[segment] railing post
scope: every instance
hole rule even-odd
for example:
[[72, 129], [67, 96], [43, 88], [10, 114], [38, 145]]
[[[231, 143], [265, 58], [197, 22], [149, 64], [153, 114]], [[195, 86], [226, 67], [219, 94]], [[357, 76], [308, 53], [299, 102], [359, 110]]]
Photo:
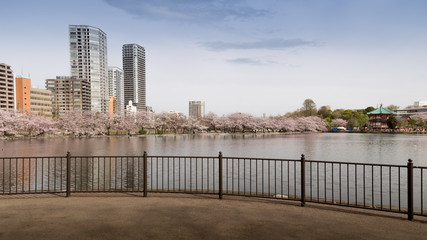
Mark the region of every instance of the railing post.
[[408, 172], [407, 176], [408, 178], [407, 183], [408, 181], [408, 220], [413, 220], [414, 211], [413, 208], [413, 161], [410, 159], [409, 158], [407, 165]]
[[145, 150], [143, 155], [144, 175], [144, 180], [143, 178], [144, 184], [143, 182], [144, 186], [144, 195], [142, 196], [147, 197], [148, 195], [148, 181], [147, 183], [148, 175], [147, 177], [148, 173], [147, 153]]
[[305, 157], [303, 153], [301, 156], [301, 206], [305, 206]]
[[66, 197], [70, 197], [71, 193], [71, 156], [70, 152], [67, 152], [67, 157], [66, 155], [67, 163], [66, 176], [67, 180], [66, 191]]
[[222, 199], [223, 197], [223, 159], [222, 152], [219, 152], [219, 199]]

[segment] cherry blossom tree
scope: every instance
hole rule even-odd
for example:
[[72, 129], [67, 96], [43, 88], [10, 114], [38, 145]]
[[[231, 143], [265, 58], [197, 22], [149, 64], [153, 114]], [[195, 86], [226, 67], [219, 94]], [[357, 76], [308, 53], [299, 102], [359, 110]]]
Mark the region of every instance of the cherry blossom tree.
[[333, 119], [332, 121], [332, 125], [335, 127], [346, 127], [347, 125], [347, 121], [343, 119], [339, 118], [337, 119]]

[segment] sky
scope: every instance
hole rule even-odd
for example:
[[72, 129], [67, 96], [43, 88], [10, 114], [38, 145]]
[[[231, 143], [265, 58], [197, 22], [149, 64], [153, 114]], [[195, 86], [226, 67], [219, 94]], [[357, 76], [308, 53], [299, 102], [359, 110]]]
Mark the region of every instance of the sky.
[[197, 0], [18, 0], [10, 1], [0, 0], [2, 29], [0, 33], [0, 62], [11, 65], [15, 75], [31, 76], [33, 87], [44, 88], [45, 79], [70, 75], [68, 25], [90, 25], [102, 29], [107, 35], [108, 65], [122, 67], [122, 44], [137, 43], [146, 49], [147, 104], [156, 112], [174, 110], [188, 115], [188, 101], [205, 101], [206, 112], [213, 112], [221, 115], [236, 112], [248, 113], [257, 116], [282, 115], [300, 108], [305, 99], [311, 98], [318, 107], [327, 105], [334, 109], [359, 109], [382, 104], [406, 107], [414, 102], [427, 100], [427, 1], [421, 0]]

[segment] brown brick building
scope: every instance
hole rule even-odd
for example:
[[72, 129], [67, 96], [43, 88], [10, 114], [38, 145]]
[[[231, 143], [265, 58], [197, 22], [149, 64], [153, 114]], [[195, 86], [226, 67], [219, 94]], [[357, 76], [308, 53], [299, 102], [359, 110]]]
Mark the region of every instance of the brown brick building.
[[52, 92], [52, 112], [54, 117], [57, 117], [69, 111], [78, 111], [76, 112], [91, 111], [90, 85], [86, 79], [79, 79], [75, 77], [69, 77], [59, 76], [54, 79], [46, 79], [46, 89]]

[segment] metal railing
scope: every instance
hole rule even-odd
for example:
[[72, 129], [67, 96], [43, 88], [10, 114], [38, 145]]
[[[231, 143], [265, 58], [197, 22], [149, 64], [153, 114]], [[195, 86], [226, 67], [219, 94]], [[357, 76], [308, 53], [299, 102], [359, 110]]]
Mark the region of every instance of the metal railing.
[[42, 193], [64, 193], [69, 196], [74, 192], [139, 192], [147, 196], [148, 192], [167, 193], [193, 193], [218, 195], [220, 199], [227, 195], [281, 199], [285, 200], [300, 201], [302, 206], [309, 202], [408, 214], [408, 219], [413, 219], [414, 215], [427, 216], [425, 192], [427, 192], [427, 179], [425, 175], [427, 167], [414, 166], [410, 158], [406, 165], [393, 165], [358, 163], [306, 160], [303, 154], [300, 159], [280, 159], [225, 157], [221, 153], [216, 157], [194, 156], [150, 156], [146, 153], [142, 156], [72, 156], [69, 152], [65, 157], [20, 157], [0, 158], [0, 195]]

